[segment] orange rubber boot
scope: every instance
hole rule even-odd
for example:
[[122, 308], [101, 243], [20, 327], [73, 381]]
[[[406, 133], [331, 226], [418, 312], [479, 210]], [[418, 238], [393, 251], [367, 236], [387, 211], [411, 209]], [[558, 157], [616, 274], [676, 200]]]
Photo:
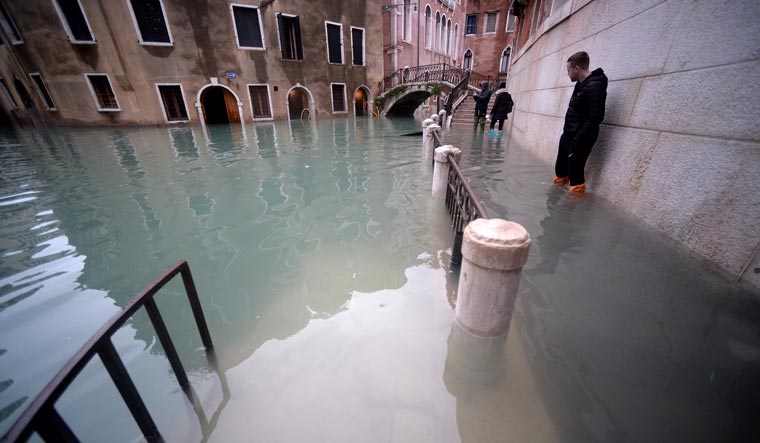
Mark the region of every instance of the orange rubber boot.
[[573, 186], [570, 186], [569, 191], [572, 192], [581, 194], [585, 193], [585, 183], [577, 185]]
[[555, 184], [562, 185], [569, 183], [569, 178], [567, 177], [559, 177], [555, 176], [553, 180], [554, 185]]

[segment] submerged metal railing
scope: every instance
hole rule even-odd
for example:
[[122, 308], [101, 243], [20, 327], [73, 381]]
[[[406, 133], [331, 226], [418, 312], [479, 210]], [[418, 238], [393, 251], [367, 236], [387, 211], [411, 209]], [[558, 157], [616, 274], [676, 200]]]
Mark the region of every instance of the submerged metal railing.
[[[205, 442], [230, 396], [225, 375], [219, 368], [211, 339], [188, 263], [181, 260], [166, 271], [131, 300], [98, 331], [66, 364], [31, 403], [8, 432], [0, 439], [0, 443], [8, 443], [27, 440], [34, 431], [46, 442], [80, 442], [77, 437], [55, 408], [55, 404], [92, 358], [98, 355], [144, 436], [148, 442], [164, 442], [163, 438], [112, 342], [111, 338], [128, 319], [140, 308], [144, 306], [179, 384], [192, 404], [200, 423]], [[223, 399], [210, 422], [206, 417], [200, 402], [191, 385], [162, 317], [154, 300], [155, 294], [177, 275], [181, 275], [195, 321], [210, 364], [217, 370], [222, 387]]]
[[487, 212], [478, 199], [461, 171], [457, 163], [452, 155], [448, 155], [449, 169], [445, 202], [451, 216], [453, 229], [455, 234], [454, 244], [452, 250], [452, 254], [451, 263], [455, 265], [461, 264], [461, 249], [463, 236], [463, 232], [468, 223], [479, 218], [488, 218]]

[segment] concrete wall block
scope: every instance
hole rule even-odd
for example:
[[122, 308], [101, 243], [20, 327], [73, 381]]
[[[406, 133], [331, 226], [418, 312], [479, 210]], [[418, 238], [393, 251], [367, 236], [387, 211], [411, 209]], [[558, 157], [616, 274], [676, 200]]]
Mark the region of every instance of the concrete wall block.
[[545, 89], [534, 91], [529, 111], [539, 114], [564, 118], [564, 110], [561, 114], [558, 110], [557, 103], [561, 102], [563, 94], [565, 88], [553, 88], [551, 89]]
[[685, 11], [665, 67], [665, 72], [670, 72], [731, 63], [760, 58], [760, 27], [757, 23], [760, 19], [760, 3], [756, 0], [738, 0], [722, 2], [718, 5], [715, 1], [703, 0], [692, 1]]
[[641, 79], [614, 81], [609, 83], [608, 88], [605, 117], [604, 122], [617, 125], [627, 125], [634, 108], [642, 81]]
[[657, 144], [659, 132], [604, 125], [600, 129], [600, 134], [587, 163], [586, 176], [590, 189], [596, 194], [603, 195], [609, 200], [622, 207], [631, 210], [636, 200], [636, 196], [642, 184], [653, 152]]
[[557, 73], [559, 71], [566, 74], [566, 62], [566, 58], [562, 58], [562, 52], [560, 51], [548, 55], [540, 59], [537, 65], [538, 76], [535, 79], [535, 88], [542, 89], [551, 88], [559, 86], [565, 86], [568, 80], [565, 74], [565, 82], [559, 80]]
[[677, 21], [684, 8], [682, 2], [670, 1], [646, 11], [597, 34], [596, 39], [599, 44], [594, 46], [593, 51], [587, 50], [591, 57], [592, 68], [602, 66], [610, 80], [630, 78], [657, 74], [661, 73], [668, 57], [669, 48], [678, 30], [672, 24]]
[[[586, 7], [575, 12], [577, 8], [574, 5], [573, 9], [574, 13], [569, 20], [569, 24], [564, 37], [564, 47], [566, 47], [577, 43], [591, 35], [590, 29], [593, 18], [593, 5]], [[554, 32], [558, 29], [554, 28], [551, 32]]]
[[[577, 11], [582, 8], [587, 4], [591, 2], [593, 0], [573, 0], [572, 10], [574, 14]], [[592, 8], [588, 8], [586, 9], [590, 9]]]
[[644, 79], [630, 122], [634, 126], [651, 129], [658, 129], [691, 134], [735, 139], [760, 140], [760, 128], [757, 124], [757, 119], [760, 114], [760, 102], [757, 98], [758, 84], [760, 84], [760, 60], [742, 64], [719, 67], [708, 70], [691, 71], [671, 74]]
[[637, 197], [633, 212], [645, 221], [734, 274], [738, 274], [753, 252], [760, 234], [760, 199], [760, 183], [757, 179], [757, 173], [760, 169], [760, 144], [730, 141], [665, 133], [661, 134]]
[[605, 0], [601, 1], [597, 0], [590, 7], [593, 11], [593, 19], [590, 24], [589, 32], [593, 34], [601, 31], [618, 24], [668, 0], [641, 0], [637, 1], [623, 0]]
[[565, 38], [569, 30], [571, 20], [565, 20], [554, 28], [543, 37], [546, 41], [544, 48], [544, 54], [549, 54], [560, 51], [565, 45]]

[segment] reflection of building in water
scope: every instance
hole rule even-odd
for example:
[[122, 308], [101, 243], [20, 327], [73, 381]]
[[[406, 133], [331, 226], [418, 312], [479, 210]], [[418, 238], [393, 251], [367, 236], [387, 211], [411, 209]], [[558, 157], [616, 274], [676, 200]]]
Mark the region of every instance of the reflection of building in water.
[[138, 124], [147, 125], [183, 122], [228, 123], [350, 115], [357, 90], [362, 90], [358, 115], [366, 115], [367, 106], [382, 75], [381, 4], [374, 2], [337, 2], [330, 0], [285, 0], [256, 2], [247, 4], [215, 0], [204, 2], [129, 1], [108, 3], [72, 2], [33, 0], [22, 2], [3, 2], [0, 55], [0, 119], [22, 124], [29, 121], [65, 124]]

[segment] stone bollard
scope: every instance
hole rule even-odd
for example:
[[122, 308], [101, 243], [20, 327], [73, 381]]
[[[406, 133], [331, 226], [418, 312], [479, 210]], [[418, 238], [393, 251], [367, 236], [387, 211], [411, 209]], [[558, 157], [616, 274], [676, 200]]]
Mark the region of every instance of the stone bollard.
[[499, 219], [476, 219], [468, 224], [465, 229], [462, 250], [463, 260], [460, 275], [455, 313], [455, 321], [467, 331], [478, 336], [494, 337], [507, 334], [519, 286], [521, 271], [527, 260], [531, 241], [528, 232], [519, 224]]
[[422, 126], [423, 130], [428, 126], [431, 124], [435, 123], [434, 122], [432, 119], [428, 118], [422, 121]]
[[434, 164], [432, 190], [432, 194], [434, 198], [444, 199], [446, 195], [446, 191], [448, 182], [448, 178], [450, 166], [448, 162], [448, 156], [449, 154], [453, 155], [455, 161], [458, 163], [461, 157], [461, 150], [450, 145], [443, 145], [434, 150]]
[[438, 115], [437, 114], [433, 114], [430, 116], [430, 120], [431, 118], [435, 124], [438, 124], [440, 119]]
[[440, 135], [440, 127], [436, 124], [429, 124], [423, 131], [423, 157], [425, 161], [429, 161], [433, 157], [433, 153], [435, 144], [433, 133], [436, 132]]

